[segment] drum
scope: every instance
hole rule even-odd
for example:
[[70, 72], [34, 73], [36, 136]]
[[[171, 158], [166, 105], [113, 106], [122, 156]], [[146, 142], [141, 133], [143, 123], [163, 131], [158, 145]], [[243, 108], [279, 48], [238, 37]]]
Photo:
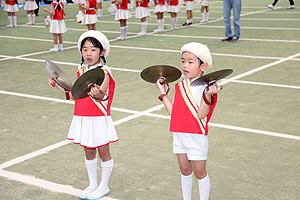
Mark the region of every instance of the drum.
[[76, 22], [81, 23], [83, 18], [83, 12], [81, 11], [77, 11], [79, 12], [75, 13], [75, 18]]
[[43, 18], [45, 23], [46, 28], [50, 27], [51, 17], [52, 16], [47, 16]]
[[108, 7], [108, 11], [110, 15], [114, 15], [116, 13], [117, 9], [117, 8], [116, 4], [112, 4], [107, 6]]

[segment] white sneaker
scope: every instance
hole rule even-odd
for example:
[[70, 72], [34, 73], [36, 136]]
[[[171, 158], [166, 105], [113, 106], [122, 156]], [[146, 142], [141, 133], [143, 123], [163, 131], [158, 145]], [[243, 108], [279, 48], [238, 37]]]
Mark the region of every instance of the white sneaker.
[[60, 50], [57, 48], [53, 48], [49, 50], [52, 52], [58, 52]]
[[137, 33], [137, 35], [142, 36], [142, 35], [146, 35], [148, 33], [144, 32], [140, 31], [142, 32]]
[[32, 23], [28, 22], [27, 21], [26, 25], [32, 25]]
[[107, 189], [106, 189], [103, 191], [98, 191], [97, 189], [92, 192], [87, 198], [89, 200], [96, 200], [101, 198], [105, 196], [110, 193], [110, 191], [108, 187]]
[[12, 24], [10, 24], [6, 26], [6, 27], [10, 28], [14, 26]]
[[274, 8], [275, 7], [271, 4], [269, 5], [267, 5], [267, 7], [273, 10]]
[[295, 9], [296, 8], [295, 5], [291, 5], [286, 9]]
[[200, 23], [208, 23], [208, 21], [202, 20], [200, 21], [198, 22]]
[[14, 24], [14, 27], [18, 27], [17, 24]]
[[172, 29], [173, 27], [174, 26], [170, 25], [166, 28], [168, 29]]
[[122, 37], [120, 36], [115, 39], [119, 40], [126, 40]]
[[83, 199], [87, 199], [90, 194], [98, 187], [98, 185], [92, 186], [91, 185], [89, 186], [81, 193], [80, 198]]

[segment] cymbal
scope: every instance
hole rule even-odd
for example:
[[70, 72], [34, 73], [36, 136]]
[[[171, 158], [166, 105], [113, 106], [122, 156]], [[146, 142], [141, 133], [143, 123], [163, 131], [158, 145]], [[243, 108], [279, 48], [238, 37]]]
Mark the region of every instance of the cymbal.
[[56, 65], [56, 64], [49, 60], [46, 60], [45, 63], [46, 68], [49, 73], [54, 80], [62, 87], [67, 90], [71, 90], [72, 88], [72, 83], [68, 76], [67, 76], [63, 70]]
[[178, 69], [172, 66], [164, 65], [154, 65], [156, 66], [151, 66], [146, 68], [142, 71], [140, 75], [142, 79], [148, 82], [152, 83], [156, 83], [159, 78], [163, 78], [164, 80], [164, 82], [169, 83], [178, 80], [181, 76], [181, 71]]
[[210, 73], [202, 76], [192, 81], [191, 86], [196, 86], [201, 84], [204, 83], [211, 84], [209, 83], [215, 82], [226, 77], [232, 73], [234, 71], [231, 69], [223, 69], [225, 70], [221, 70]]
[[90, 87], [95, 85], [94, 84], [101, 86], [100, 85], [102, 84], [105, 75], [103, 70], [100, 68], [95, 68], [88, 71], [83, 74], [77, 79], [73, 85], [72, 90], [72, 94], [75, 99], [80, 99], [84, 98], [88, 96], [88, 92], [90, 91]]

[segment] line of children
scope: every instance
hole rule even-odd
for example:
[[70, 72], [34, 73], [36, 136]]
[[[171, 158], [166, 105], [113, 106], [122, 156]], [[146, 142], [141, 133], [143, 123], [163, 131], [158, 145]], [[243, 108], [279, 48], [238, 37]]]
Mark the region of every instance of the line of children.
[[128, 0], [116, 0], [117, 4], [117, 11], [115, 15], [115, 21], [119, 21], [120, 23], [120, 36], [115, 39], [119, 40], [126, 40], [127, 38], [127, 33], [128, 27], [126, 21], [131, 18], [131, 15], [128, 9]]
[[[49, 13], [51, 16], [51, 20], [50, 25], [49, 32], [53, 34], [54, 46], [54, 48], [49, 50], [54, 52], [63, 51], [63, 41], [62, 34], [66, 33], [67, 31], [66, 26], [64, 20], [64, 15], [66, 15], [64, 4], [60, 1], [55, 0], [51, 3], [50, 8], [50, 12], [45, 6], [44, 11]], [[58, 43], [57, 36], [59, 39], [59, 45], [58, 47]]]
[[35, 0], [26, 0], [24, 7], [24, 9], [27, 13], [28, 21], [26, 24], [27, 25], [33, 25], [35, 24], [35, 20], [36, 16], [34, 11], [38, 8], [38, 7]]
[[180, 11], [178, 0], [169, 0], [168, 3], [167, 13], [170, 13], [171, 15], [171, 24], [166, 28], [171, 29], [178, 27], [177, 26], [177, 22], [178, 20], [177, 13], [180, 12]]
[[[3, 10], [5, 13], [6, 11], [8, 15], [9, 25], [6, 26], [8, 27], [17, 27], [17, 16], [14, 14], [19, 11], [19, 10], [15, 1], [16, 0], [6, 0], [5, 3], [5, 5]], [[14, 21], [14, 24], [11, 22]]]
[[137, 19], [141, 19], [141, 32], [140, 32], [136, 35], [146, 35], [147, 33], [147, 24], [146, 17], [150, 17], [150, 14], [148, 8], [148, 0], [138, 0], [136, 1], [136, 5], [135, 18]]
[[158, 15], [157, 16], [157, 20], [158, 28], [152, 31], [157, 32], [163, 32], [164, 30], [164, 20], [163, 15], [165, 11], [166, 13], [165, 0], [155, 0], [156, 4], [154, 12], [154, 14]]

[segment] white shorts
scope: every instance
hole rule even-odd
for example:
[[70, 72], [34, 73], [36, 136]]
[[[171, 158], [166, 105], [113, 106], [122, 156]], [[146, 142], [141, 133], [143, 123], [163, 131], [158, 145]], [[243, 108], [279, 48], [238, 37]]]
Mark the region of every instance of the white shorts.
[[97, 0], [97, 3], [102, 3], [104, 1], [102, 0]]
[[206, 135], [201, 134], [183, 133], [173, 132], [173, 153], [178, 154], [187, 154], [188, 160], [207, 160], [208, 148], [208, 140]]
[[193, 1], [185, 1], [186, 11], [193, 10]]
[[203, 0], [202, 2], [202, 6], [209, 6], [210, 1], [208, 0]]

